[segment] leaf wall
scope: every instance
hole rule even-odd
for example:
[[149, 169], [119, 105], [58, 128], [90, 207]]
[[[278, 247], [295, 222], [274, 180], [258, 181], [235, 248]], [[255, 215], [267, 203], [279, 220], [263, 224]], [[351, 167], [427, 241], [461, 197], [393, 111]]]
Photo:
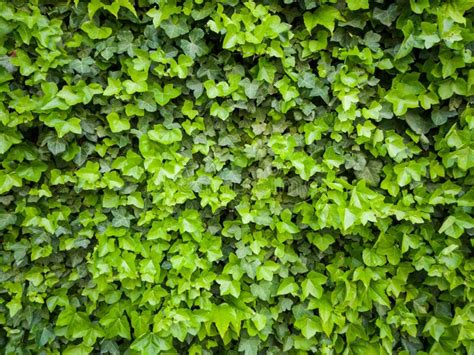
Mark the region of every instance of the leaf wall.
[[215, 354], [320, 354], [470, 354], [474, 353], [473, 248], [474, 90], [472, 0], [261, 0], [94, 0], [88, 1], [0, 0], [0, 349], [7, 354]]

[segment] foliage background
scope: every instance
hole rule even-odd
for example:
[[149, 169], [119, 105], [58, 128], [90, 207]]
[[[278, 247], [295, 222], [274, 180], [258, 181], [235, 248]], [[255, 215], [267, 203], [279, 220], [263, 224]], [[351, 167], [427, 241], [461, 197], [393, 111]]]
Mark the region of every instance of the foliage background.
[[474, 352], [473, 273], [473, 110], [470, 105], [474, 91], [472, 0], [284, 0], [241, 1], [235, 0], [158, 0], [24, 1], [0, 1], [0, 258], [0, 347], [6, 354], [171, 353], [229, 353], [462, 354]]

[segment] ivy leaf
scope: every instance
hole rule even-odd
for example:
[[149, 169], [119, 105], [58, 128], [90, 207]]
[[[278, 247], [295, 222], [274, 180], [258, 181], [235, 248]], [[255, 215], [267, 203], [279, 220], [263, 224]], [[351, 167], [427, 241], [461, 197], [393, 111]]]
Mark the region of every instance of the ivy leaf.
[[180, 41], [180, 46], [183, 50], [184, 53], [193, 59], [197, 57], [201, 57], [208, 53], [209, 49], [205, 41], [201, 40], [204, 36], [204, 31], [197, 28], [192, 30], [189, 34], [189, 40], [184, 39]]
[[357, 218], [355, 214], [348, 208], [344, 208], [343, 211], [342, 217], [343, 229], [346, 230], [350, 228], [357, 220]]
[[108, 27], [103, 27], [105, 26], [97, 27], [93, 22], [87, 21], [89, 22], [85, 22], [81, 25], [81, 29], [85, 32], [86, 32], [90, 39], [104, 39], [109, 37], [112, 33], [112, 28]]
[[312, 236], [311, 241], [313, 244], [317, 246], [317, 248], [323, 252], [328, 249], [329, 246], [335, 242], [335, 238], [328, 234], [323, 234], [325, 235], [316, 235]]
[[182, 107], [181, 112], [185, 115], [191, 119], [194, 119], [199, 113], [199, 111], [193, 109], [193, 102], [189, 100], [185, 100]]
[[129, 95], [137, 93], [142, 93], [147, 91], [148, 89], [148, 85], [146, 81], [138, 81], [138, 82], [130, 80], [124, 80], [122, 84], [125, 89], [125, 90]]
[[408, 113], [405, 117], [405, 119], [411, 129], [416, 133], [420, 135], [428, 133], [429, 131], [432, 127], [430, 120], [423, 119], [421, 116], [413, 113]]
[[223, 340], [224, 339], [230, 324], [236, 322], [237, 316], [234, 308], [232, 308], [228, 303], [223, 303], [214, 307], [212, 314], [212, 320], [215, 324], [219, 334]]
[[114, 112], [107, 114], [106, 118], [109, 124], [110, 128], [113, 133], [116, 133], [128, 130], [130, 129], [130, 123], [128, 119], [126, 118], [120, 118], [118, 114], [119, 113]]
[[335, 7], [329, 6], [324, 5], [319, 7], [318, 7], [316, 11], [312, 13], [308, 12], [305, 12], [303, 18], [306, 29], [311, 33], [312, 29], [318, 25], [321, 25], [328, 29], [331, 33], [334, 31], [335, 25], [335, 21], [343, 19], [339, 12]]
[[358, 179], [362, 179], [364, 180], [370, 185], [374, 186], [378, 186], [378, 185], [380, 181], [380, 174], [382, 170], [383, 165], [382, 163], [378, 161], [372, 160], [373, 161], [369, 161], [367, 165], [360, 171], [356, 171], [355, 173]]
[[67, 346], [63, 353], [66, 355], [85, 355], [90, 354], [93, 348], [92, 346], [89, 346], [85, 344], [80, 344], [78, 345], [71, 345]]
[[268, 281], [272, 281], [274, 273], [279, 269], [279, 265], [276, 263], [272, 261], [266, 261], [264, 264], [257, 267], [257, 273], [256, 271], [257, 280], [259, 280], [263, 279]]
[[372, 300], [373, 300], [378, 303], [387, 307], [390, 307], [390, 302], [385, 292], [386, 288], [384, 286], [384, 282], [377, 282], [375, 283], [371, 283], [370, 287], [369, 288], [369, 294]]
[[151, 354], [160, 353], [172, 349], [172, 344], [170, 340], [162, 337], [156, 334], [147, 332], [139, 337], [131, 344], [130, 348], [142, 354]]
[[454, 111], [449, 111], [445, 108], [441, 109], [435, 109], [432, 111], [431, 118], [433, 122], [436, 126], [441, 126], [445, 124], [448, 120], [450, 118], [456, 116], [456, 112]]
[[361, 9], [368, 9], [369, 7], [369, 0], [346, 0], [347, 5], [350, 10], [353, 11]]
[[2, 194], [9, 191], [14, 187], [20, 187], [22, 186], [22, 182], [20, 177], [15, 174], [13, 174], [5, 173], [4, 171], [0, 171], [0, 194]]
[[310, 317], [303, 317], [303, 318], [296, 321], [294, 326], [301, 330], [301, 334], [307, 339], [313, 338], [316, 334], [317, 333], [322, 331], [321, 323], [314, 319]]
[[182, 140], [182, 134], [180, 129], [178, 128], [166, 129], [163, 125], [159, 124], [154, 126], [152, 130], [148, 131], [148, 135], [151, 140], [163, 144], [168, 145]]
[[98, 181], [100, 177], [99, 168], [99, 163], [95, 162], [88, 161], [85, 166], [77, 171], [76, 170], [76, 175], [81, 179], [92, 184]]
[[0, 230], [4, 230], [5, 229], [9, 226], [15, 224], [17, 220], [17, 216], [14, 214], [2, 212], [0, 212]]
[[[87, 58], [79, 59], [74, 59], [74, 60], [70, 62], [69, 67], [76, 72], [81, 75], [93, 75], [97, 74], [98, 71], [96, 66], [96, 62], [90, 57], [85, 57]], [[44, 105], [43, 108], [44, 110], [48, 109], [48, 106]], [[49, 107], [52, 107], [50, 103]]]
[[428, 331], [433, 338], [437, 341], [438, 341], [445, 331], [446, 327], [446, 324], [442, 321], [435, 317], [431, 317], [427, 323], [426, 324], [423, 330], [424, 332]]
[[244, 44], [245, 42], [243, 33], [239, 31], [239, 29], [236, 25], [232, 24], [230, 24], [226, 29], [226, 34], [223, 40], [222, 47], [224, 49], [230, 49], [234, 48], [237, 44]]
[[259, 344], [260, 342], [258, 338], [256, 337], [253, 337], [249, 338], [242, 338], [240, 339], [238, 351], [244, 353], [244, 355], [253, 355], [258, 353]]
[[60, 139], [70, 132], [76, 134], [82, 134], [81, 120], [76, 117], [71, 118], [67, 120], [64, 120], [60, 118], [50, 115], [41, 120], [44, 121], [47, 126], [54, 127]]
[[173, 84], [166, 84], [163, 88], [159, 85], [156, 86], [153, 90], [154, 97], [156, 102], [161, 106], [163, 106], [167, 104], [170, 100], [175, 98], [179, 96], [181, 93], [180, 89], [173, 86]]
[[225, 278], [217, 278], [216, 280], [217, 282], [220, 286], [221, 295], [231, 295], [236, 298], [238, 298], [241, 292], [240, 282], [237, 280], [233, 280]]
[[161, 23], [161, 27], [165, 32], [168, 37], [172, 39], [180, 36], [185, 34], [189, 32], [189, 30], [188, 26], [184, 17], [173, 17], [170, 19], [166, 20]]
[[130, 221], [134, 218], [132, 215], [128, 214], [126, 210], [123, 208], [119, 208], [121, 209], [112, 210], [112, 215], [114, 216], [112, 220], [112, 225], [115, 227], [122, 227], [129, 228], [130, 226]]
[[110, 338], [118, 336], [122, 338], [129, 339], [131, 338], [130, 331], [130, 327], [129, 323], [127, 319], [117, 307], [113, 307], [105, 316], [101, 318], [100, 323], [106, 331], [108, 337]]
[[18, 166], [17, 171], [16, 171], [18, 176], [29, 181], [36, 182], [38, 182], [42, 174], [42, 173], [46, 171], [48, 167], [45, 163], [38, 161], [33, 161], [35, 162], [27, 163], [23, 163]]
[[307, 278], [303, 281], [301, 285], [302, 289], [302, 298], [305, 299], [310, 295], [317, 298], [321, 297], [323, 293], [322, 285], [326, 283], [327, 277], [319, 273], [314, 271], [310, 271], [307, 276]]
[[363, 252], [363, 260], [366, 265], [371, 267], [380, 266], [384, 265], [386, 262], [385, 256], [379, 255], [376, 251], [372, 250], [366, 249]]
[[184, 232], [190, 233], [194, 237], [199, 240], [201, 239], [201, 236], [204, 229], [199, 213], [195, 210], [185, 210], [179, 218], [179, 223], [180, 233], [186, 233]]
[[264, 59], [260, 58], [258, 62], [258, 71], [257, 80], [264, 81], [270, 84], [272, 84], [274, 81], [276, 70], [276, 68], [269, 62]]
[[277, 291], [277, 295], [284, 295], [291, 294], [295, 295], [298, 292], [299, 288], [293, 277], [288, 277], [284, 279], [283, 279], [279, 286], [278, 290]]
[[169, 19], [171, 15], [179, 13], [181, 11], [181, 7], [176, 6], [175, 2], [171, 2], [171, 3], [162, 4], [161, 3], [159, 8], [153, 8], [149, 10], [146, 14], [152, 18], [153, 20], [153, 25], [157, 28], [159, 27], [162, 21]]
[[17, 132], [13, 130], [3, 129], [2, 128], [2, 132], [0, 134], [0, 154], [3, 154], [7, 152], [9, 148], [15, 144], [21, 143], [21, 135]]
[[210, 110], [210, 114], [219, 118], [222, 120], [225, 120], [229, 118], [230, 114], [233, 110], [233, 108], [228, 106], [224, 103], [223, 105], [220, 105], [216, 102], [214, 102], [211, 107]]
[[259, 82], [255, 80], [251, 81], [247, 78], [244, 79], [238, 84], [244, 88], [245, 95], [250, 99], [254, 99], [257, 98], [257, 95], [260, 84]]
[[91, 323], [87, 316], [84, 312], [78, 312], [72, 308], [67, 308], [59, 314], [56, 323], [56, 327], [64, 327], [66, 332], [66, 336], [74, 339], [83, 337], [89, 330], [91, 326]]

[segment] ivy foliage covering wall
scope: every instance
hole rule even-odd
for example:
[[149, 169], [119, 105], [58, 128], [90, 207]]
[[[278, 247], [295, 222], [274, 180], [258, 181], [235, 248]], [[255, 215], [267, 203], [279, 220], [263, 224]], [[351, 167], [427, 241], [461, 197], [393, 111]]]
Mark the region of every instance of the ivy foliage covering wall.
[[215, 354], [306, 354], [474, 354], [473, 163], [474, 110], [470, 105], [474, 92], [472, 0], [140, 0], [42, 1], [2, 0], [0, 4], [0, 347], [7, 354]]

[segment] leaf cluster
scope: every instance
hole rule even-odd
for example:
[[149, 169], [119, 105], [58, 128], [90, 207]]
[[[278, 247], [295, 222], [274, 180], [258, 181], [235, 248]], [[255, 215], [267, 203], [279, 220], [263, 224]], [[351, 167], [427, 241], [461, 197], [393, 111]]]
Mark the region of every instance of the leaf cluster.
[[474, 353], [473, 194], [474, 147], [473, 0], [184, 0], [0, 1], [0, 350], [6, 354], [235, 354], [470, 354]]

